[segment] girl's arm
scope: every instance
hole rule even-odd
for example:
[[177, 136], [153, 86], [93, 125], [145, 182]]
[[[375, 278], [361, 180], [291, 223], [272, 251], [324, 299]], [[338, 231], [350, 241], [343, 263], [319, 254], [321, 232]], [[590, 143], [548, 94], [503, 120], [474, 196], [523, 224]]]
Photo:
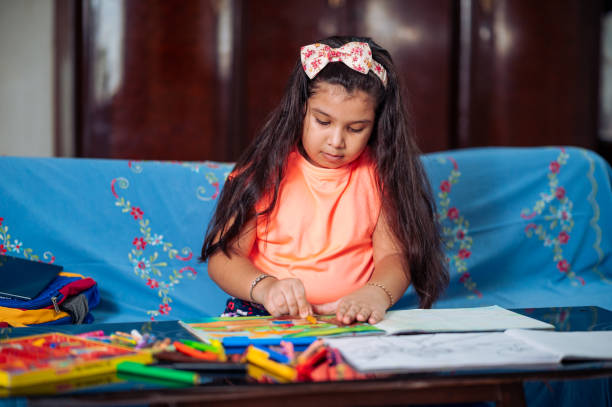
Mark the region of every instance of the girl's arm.
[[227, 256], [221, 249], [216, 252], [208, 259], [208, 273], [212, 280], [229, 295], [249, 301], [254, 301], [263, 305], [270, 314], [276, 316], [284, 314], [306, 316], [312, 313], [311, 306], [306, 300], [303, 284], [297, 279], [288, 279], [278, 280], [273, 277], [266, 278], [259, 280], [251, 291], [251, 286], [258, 277], [265, 273], [257, 268], [248, 257], [255, 243], [256, 235], [256, 228], [255, 218], [245, 224], [238, 238], [232, 244], [230, 250], [231, 256]]
[[383, 319], [387, 309], [400, 299], [410, 284], [409, 274], [405, 268], [403, 255], [387, 222], [385, 214], [381, 213], [373, 234], [373, 246], [374, 270], [369, 282], [358, 290], [346, 296], [340, 300], [336, 313], [337, 319], [343, 323], [348, 324], [354, 321], [366, 321], [372, 324], [378, 322]]

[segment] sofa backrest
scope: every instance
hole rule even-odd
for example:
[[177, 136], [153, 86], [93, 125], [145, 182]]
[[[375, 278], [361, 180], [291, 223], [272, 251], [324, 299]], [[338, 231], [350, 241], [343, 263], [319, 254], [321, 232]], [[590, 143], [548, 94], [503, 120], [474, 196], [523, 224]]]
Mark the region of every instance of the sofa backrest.
[[[163, 162], [89, 159], [0, 157], [0, 252], [60, 264], [66, 271], [79, 273], [94, 278], [99, 284], [102, 302], [93, 312], [98, 322], [180, 319], [189, 320], [222, 312], [227, 297], [208, 277], [205, 264], [198, 262], [203, 237], [225, 179], [233, 167], [231, 163], [201, 162]], [[496, 304], [507, 308], [544, 306], [597, 305], [612, 309], [612, 195], [610, 179], [612, 172], [605, 161], [592, 152], [576, 148], [493, 148], [458, 150], [424, 155], [423, 160], [435, 195], [451, 273], [451, 283], [436, 307], [482, 306]], [[410, 289], [395, 307], [415, 307], [418, 301]]]

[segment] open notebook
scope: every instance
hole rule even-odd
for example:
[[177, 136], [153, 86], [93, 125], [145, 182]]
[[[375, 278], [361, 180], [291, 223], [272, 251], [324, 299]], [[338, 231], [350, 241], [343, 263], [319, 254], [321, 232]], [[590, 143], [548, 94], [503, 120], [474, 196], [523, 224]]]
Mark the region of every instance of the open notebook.
[[413, 309], [388, 311], [382, 321], [373, 325], [389, 334], [426, 333], [451, 332], [468, 332], [501, 331], [508, 329], [554, 329], [553, 325], [520, 314], [497, 306], [488, 306], [484, 307], [439, 309]]
[[567, 360], [612, 360], [612, 331], [564, 332], [510, 329], [504, 332], [448, 333], [391, 336], [371, 336], [356, 338], [326, 338], [324, 342], [340, 351], [347, 362], [360, 372], [412, 372], [485, 368], [508, 368], [526, 366], [557, 364]]

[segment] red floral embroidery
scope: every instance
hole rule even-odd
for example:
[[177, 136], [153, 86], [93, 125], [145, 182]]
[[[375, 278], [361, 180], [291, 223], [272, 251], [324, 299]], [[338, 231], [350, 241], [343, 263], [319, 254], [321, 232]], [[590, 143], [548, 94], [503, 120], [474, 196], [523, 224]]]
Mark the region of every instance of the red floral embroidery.
[[451, 183], [447, 180], [445, 180], [441, 182], [440, 186], [440, 190], [444, 192], [450, 192], [451, 188]]
[[166, 314], [168, 314], [172, 308], [168, 305], [170, 304], [164, 303], [166, 304], [160, 304], [159, 307], [159, 313], [163, 315]]
[[557, 267], [561, 272], [566, 273], [569, 269], [569, 263], [566, 261], [568, 260], [563, 259], [557, 263]]
[[0, 226], [1, 226], [4, 219], [1, 217], [0, 218]]
[[458, 253], [458, 256], [462, 259], [466, 259], [470, 257], [471, 253], [469, 250], [464, 249], [460, 249]]
[[[548, 191], [540, 193], [540, 198], [531, 209], [524, 208], [520, 216], [524, 219], [534, 219], [524, 229], [527, 237], [537, 236], [544, 246], [551, 249], [553, 253], [552, 260], [558, 270], [566, 275], [573, 285], [579, 283], [584, 285], [585, 281], [573, 271], [570, 263], [564, 258], [562, 246], [568, 243], [574, 223], [572, 216], [573, 203], [568, 197], [566, 189], [560, 185], [558, 175], [562, 166], [566, 164], [570, 156], [562, 147], [556, 160], [549, 163], [548, 168]], [[540, 222], [536, 223], [536, 217], [540, 217]]]
[[0, 244], [0, 254], [4, 255], [7, 251], [7, 250], [4, 246], [4, 244]]
[[[438, 204], [439, 208], [438, 217], [441, 223], [444, 242], [447, 251], [456, 250], [455, 254], [446, 259], [449, 263], [449, 270], [453, 270], [460, 275], [459, 281], [472, 295], [467, 298], [482, 297], [482, 293], [476, 288], [476, 285], [468, 271], [468, 259], [471, 255], [471, 248], [474, 240], [469, 235], [469, 221], [460, 215], [459, 209], [451, 205], [451, 200], [450, 193], [453, 184], [457, 183], [461, 175], [458, 164], [452, 157], [447, 157], [453, 167], [448, 178], [440, 182], [439, 191], [437, 195], [439, 199]], [[446, 160], [439, 160], [443, 163]]]
[[562, 187], [558, 187], [555, 191], [555, 195], [558, 200], [562, 200], [564, 198], [565, 194], [565, 189]]
[[132, 243], [136, 248], [138, 250], [144, 250], [146, 247], [147, 243], [141, 236], [140, 238], [136, 237], [133, 241]]
[[549, 164], [549, 168], [552, 173], [558, 173], [560, 169], [560, 164], [556, 161], [554, 161]]
[[135, 220], [139, 220], [143, 217], [144, 213], [139, 207], [132, 207], [130, 214], [134, 217]]
[[154, 289], [159, 287], [159, 283], [154, 279], [149, 278], [148, 277], [146, 285], [153, 289]]

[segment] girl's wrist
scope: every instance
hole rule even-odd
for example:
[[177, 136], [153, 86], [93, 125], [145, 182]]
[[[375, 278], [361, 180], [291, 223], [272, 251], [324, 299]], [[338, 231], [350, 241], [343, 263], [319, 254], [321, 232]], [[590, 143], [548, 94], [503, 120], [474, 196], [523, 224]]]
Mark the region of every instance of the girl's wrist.
[[266, 290], [261, 290], [268, 284], [274, 282], [274, 280], [278, 280], [273, 276], [268, 274], [262, 273], [255, 278], [251, 283], [249, 294], [249, 300], [259, 304], [263, 304], [265, 295], [259, 295]]
[[392, 294], [388, 288], [383, 284], [378, 282], [369, 282], [365, 284], [368, 287], [372, 287], [376, 289], [383, 295], [386, 297], [387, 304], [386, 304], [385, 308], [388, 309], [392, 307], [394, 303], [394, 298]]

